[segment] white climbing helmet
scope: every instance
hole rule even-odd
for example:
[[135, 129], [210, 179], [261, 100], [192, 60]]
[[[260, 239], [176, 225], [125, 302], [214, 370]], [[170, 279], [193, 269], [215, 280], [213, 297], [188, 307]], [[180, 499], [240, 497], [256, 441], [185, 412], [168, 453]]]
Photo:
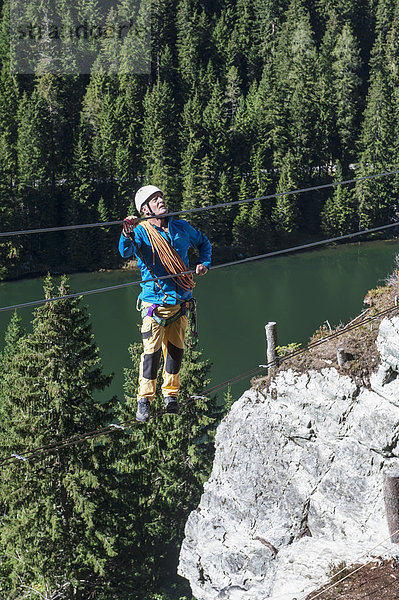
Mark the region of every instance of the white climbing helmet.
[[163, 192], [157, 187], [153, 185], [147, 185], [142, 187], [136, 192], [135, 197], [135, 205], [139, 214], [141, 211], [141, 209], [144, 203], [151, 198], [154, 194], [159, 194], [163, 196]]

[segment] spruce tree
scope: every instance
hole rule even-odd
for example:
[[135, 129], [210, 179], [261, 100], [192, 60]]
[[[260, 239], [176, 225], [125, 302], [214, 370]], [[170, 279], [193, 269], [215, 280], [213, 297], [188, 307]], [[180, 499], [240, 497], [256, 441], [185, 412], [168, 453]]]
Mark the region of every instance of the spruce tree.
[[[92, 147], [90, 131], [90, 124], [82, 113], [74, 150], [72, 176], [69, 181], [69, 201], [66, 206], [65, 215], [66, 220], [70, 225], [88, 222], [95, 222], [97, 218], [95, 169], [92, 154]], [[89, 268], [95, 268], [99, 266], [99, 251], [94, 230], [73, 230], [65, 233], [68, 266], [72, 270], [83, 270]]]
[[215, 15], [215, 23], [212, 29], [212, 36], [211, 40], [213, 47], [213, 60], [219, 77], [223, 75], [226, 71], [227, 67], [230, 40], [231, 34], [236, 18], [236, 13], [234, 3], [230, 0], [226, 0], [221, 7], [220, 14]]
[[[196, 505], [200, 497], [202, 485], [209, 475], [213, 456], [213, 433], [217, 419], [221, 418], [221, 410], [216, 408], [214, 399], [194, 398], [201, 395], [209, 380], [210, 363], [202, 359], [202, 354], [188, 329], [185, 344], [185, 351], [181, 373], [180, 403], [181, 411], [179, 415], [164, 415], [162, 409], [163, 400], [158, 392], [151, 406], [152, 418], [143, 426], [135, 426], [133, 439], [121, 438], [122, 449], [120, 455], [119, 468], [129, 483], [123, 491], [127, 505], [132, 488], [138, 493], [141, 502], [135, 508], [136, 544], [125, 557], [127, 564], [131, 560], [131, 600], [147, 600], [166, 583], [169, 590], [176, 577], [178, 555], [187, 516]], [[135, 410], [135, 400], [141, 348], [141, 344], [133, 344], [129, 349], [132, 361], [132, 368], [125, 371], [126, 405], [121, 405], [122, 419], [131, 418]], [[161, 382], [158, 377], [158, 391]], [[128, 535], [132, 528], [129, 524]]]
[[[0, 354], [0, 390], [1, 388], [1, 382], [11, 365], [16, 352], [18, 343], [25, 333], [24, 328], [23, 330], [21, 319], [16, 311], [15, 311], [12, 316], [5, 334], [5, 342], [3, 351]], [[5, 416], [6, 405], [5, 407], [4, 397], [0, 394], [0, 414], [1, 422], [3, 422]]]
[[[327, 201], [321, 213], [321, 223], [324, 233], [329, 236], [331, 235], [336, 236], [343, 235], [355, 231], [357, 226], [357, 205], [354, 190], [347, 186], [338, 185], [334, 189], [332, 196]], [[341, 181], [350, 178], [350, 173], [344, 170], [338, 161], [335, 177], [335, 181]]]
[[[238, 213], [234, 220], [232, 232], [233, 244], [234, 248], [238, 250], [240, 253], [244, 254], [250, 253], [251, 247], [251, 242], [253, 239], [251, 224], [251, 207], [247, 203], [240, 205]], [[244, 178], [241, 179], [239, 194], [239, 200], [244, 200], [250, 198], [253, 191], [248, 181]]]
[[152, 88], [148, 89], [143, 101], [144, 117], [142, 134], [143, 138], [143, 159], [145, 167], [146, 181], [160, 187], [167, 197], [169, 210], [178, 210], [179, 185], [176, 177], [177, 159], [177, 154], [176, 150], [178, 133], [175, 124], [175, 106], [171, 89], [167, 83], [158, 80]]
[[[17, 600], [39, 594], [46, 598], [55, 597], [83, 600], [93, 594], [102, 599], [108, 597], [109, 574], [106, 569], [115, 553], [114, 546], [118, 532], [113, 508], [117, 482], [112, 466], [113, 457], [107, 445], [98, 440], [85, 442], [49, 451], [25, 461], [11, 463], [3, 468], [0, 483], [0, 501], [2, 525], [0, 536], [1, 555], [6, 555], [9, 587], [7, 598]], [[28, 450], [60, 442], [73, 436], [100, 428], [108, 422], [111, 403], [101, 405], [94, 397], [95, 391], [105, 389], [112, 378], [103, 374], [97, 348], [94, 343], [86, 309], [80, 307], [78, 298], [46, 304], [36, 310], [31, 334], [19, 338], [4, 366], [0, 387], [1, 403], [5, 408], [0, 436], [1, 455], [3, 459], [14, 453], [22, 455]], [[44, 285], [46, 299], [56, 293], [48, 277]], [[57, 291], [61, 296], [69, 291], [64, 279]], [[5, 585], [4, 570], [1, 583]]]
[[269, 59], [275, 48], [281, 28], [284, 13], [287, 9], [289, 4], [289, 0], [253, 0], [255, 17], [254, 24], [254, 42], [258, 49], [258, 53], [264, 64]]
[[[197, 92], [184, 104], [179, 132], [181, 151], [181, 161], [180, 170], [182, 177], [182, 209], [187, 210], [197, 207], [201, 199], [198, 194], [198, 180], [202, 161], [205, 155], [205, 136], [202, 124], [202, 117], [203, 107], [200, 101]], [[200, 225], [199, 215], [192, 214], [192, 225], [196, 227]]]
[[203, 125], [205, 133], [207, 146], [207, 153], [211, 159], [213, 168], [217, 171], [229, 166], [228, 135], [228, 108], [226, 104], [226, 96], [219, 81], [217, 81], [212, 89], [211, 95], [203, 113]]
[[317, 139], [314, 133], [314, 125], [316, 121], [316, 113], [317, 97], [315, 84], [317, 68], [317, 55], [310, 20], [310, 16], [302, 0], [291, 0], [290, 6], [286, 13], [287, 19], [282, 28], [274, 59], [276, 75], [276, 98], [278, 102], [278, 109], [275, 114], [276, 122], [275, 133], [275, 164], [280, 167], [288, 151], [292, 152], [302, 170], [309, 171], [312, 165], [317, 165], [319, 161], [316, 143]]
[[[357, 176], [365, 175], [387, 171], [392, 169], [394, 153], [394, 128], [391, 117], [392, 111], [391, 96], [386, 81], [383, 66], [376, 68], [372, 75], [363, 124], [361, 140], [362, 150], [360, 161], [360, 168]], [[391, 178], [386, 177], [357, 182], [356, 190], [360, 229], [385, 224], [396, 218], [397, 204]]]
[[173, 0], [153, 0], [151, 4], [151, 17], [152, 45], [151, 43], [153, 71], [156, 78], [161, 76], [164, 78], [166, 75], [165, 71], [161, 73], [165, 59], [164, 53], [166, 48], [170, 49], [176, 45], [176, 20], [175, 16], [176, 8], [176, 2]]
[[361, 70], [361, 64], [358, 45], [348, 24], [345, 24], [338, 38], [332, 54], [334, 61], [332, 67], [334, 78], [333, 78], [335, 97], [335, 102], [337, 119], [336, 123], [340, 142], [340, 158], [343, 163], [349, 164], [354, 155], [355, 144], [358, 134], [359, 89], [361, 81], [359, 74]]
[[[276, 229], [280, 234], [283, 239], [297, 231], [299, 224], [299, 217], [298, 198], [296, 194], [282, 195], [277, 197], [275, 206], [273, 207], [272, 216]], [[277, 193], [293, 191], [298, 187], [298, 176], [296, 168], [296, 160], [290, 151], [285, 157], [277, 189]]]
[[209, 56], [209, 41], [210, 37], [208, 20], [205, 12], [200, 5], [199, 0], [179, 0], [176, 19], [177, 38], [176, 45], [180, 75], [183, 81], [185, 92], [195, 89], [199, 82], [199, 76], [200, 66], [207, 64]]
[[317, 90], [317, 119], [315, 125], [315, 134], [317, 138], [317, 145], [319, 149], [319, 165], [326, 168], [327, 171], [331, 170], [336, 157], [339, 157], [341, 151], [337, 129], [336, 102], [334, 90], [334, 78], [332, 54], [336, 45], [340, 30], [339, 18], [335, 11], [332, 11], [328, 20], [318, 53], [316, 82]]

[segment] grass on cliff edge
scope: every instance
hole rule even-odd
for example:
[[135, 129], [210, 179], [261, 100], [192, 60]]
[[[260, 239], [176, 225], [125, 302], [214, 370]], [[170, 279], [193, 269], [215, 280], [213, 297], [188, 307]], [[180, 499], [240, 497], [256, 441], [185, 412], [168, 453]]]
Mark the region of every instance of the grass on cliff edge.
[[[282, 371], [290, 369], [300, 373], [310, 370], [320, 370], [327, 367], [335, 367], [340, 373], [351, 376], [358, 385], [369, 387], [370, 374], [375, 371], [380, 363], [380, 356], [376, 346], [376, 341], [380, 324], [384, 317], [375, 316], [382, 311], [394, 307], [392, 311], [387, 316], [398, 315], [399, 311], [399, 269], [387, 278], [386, 285], [370, 290], [363, 300], [365, 307], [349, 324], [340, 324], [335, 328], [329, 329], [326, 324], [321, 326], [310, 339], [309, 343], [315, 342], [337, 332], [343, 332], [340, 336], [332, 340], [324, 342], [318, 346], [291, 358], [289, 350], [281, 364], [275, 371], [273, 377]], [[268, 389], [271, 380], [270, 376], [252, 379], [252, 387], [262, 390]], [[343, 368], [338, 367], [337, 354], [337, 349], [342, 347], [350, 357]], [[344, 333], [345, 328], [350, 324], [360, 324], [356, 329]], [[369, 323], [365, 321], [373, 316], [377, 317]], [[399, 267], [399, 254], [395, 261]], [[395, 308], [395, 300], [398, 304]]]
[[312, 600], [316, 598], [319, 600], [398, 600], [399, 596], [399, 563], [397, 559], [373, 562], [364, 565], [358, 572], [357, 569], [360, 565], [353, 565], [344, 570], [341, 575], [335, 576], [324, 586], [307, 596], [305, 600]]

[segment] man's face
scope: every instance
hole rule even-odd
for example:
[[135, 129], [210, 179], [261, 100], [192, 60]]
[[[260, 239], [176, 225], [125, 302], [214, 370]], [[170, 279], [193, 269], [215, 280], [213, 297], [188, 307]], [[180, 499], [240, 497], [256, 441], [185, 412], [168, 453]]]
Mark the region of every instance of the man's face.
[[156, 216], [166, 214], [168, 212], [165, 201], [162, 195], [160, 193], [159, 195], [155, 195], [148, 201], [143, 206], [142, 211], [145, 216], [149, 216], [152, 212]]

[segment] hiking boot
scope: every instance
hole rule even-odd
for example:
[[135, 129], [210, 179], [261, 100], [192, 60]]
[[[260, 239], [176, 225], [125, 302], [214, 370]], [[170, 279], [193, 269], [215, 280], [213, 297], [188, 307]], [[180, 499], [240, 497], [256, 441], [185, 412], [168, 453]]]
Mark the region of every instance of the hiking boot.
[[179, 413], [179, 407], [177, 399], [175, 396], [168, 396], [164, 398], [165, 409], [166, 413], [175, 414]]
[[136, 420], [140, 422], [148, 422], [148, 421], [150, 417], [150, 404], [148, 399], [146, 398], [139, 398], [137, 402], [137, 405]]

